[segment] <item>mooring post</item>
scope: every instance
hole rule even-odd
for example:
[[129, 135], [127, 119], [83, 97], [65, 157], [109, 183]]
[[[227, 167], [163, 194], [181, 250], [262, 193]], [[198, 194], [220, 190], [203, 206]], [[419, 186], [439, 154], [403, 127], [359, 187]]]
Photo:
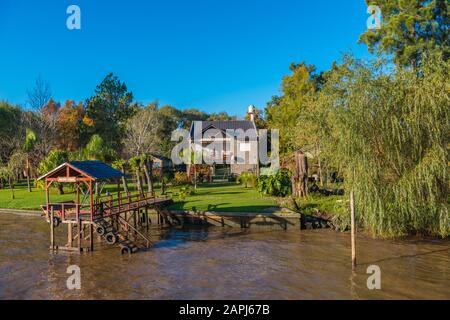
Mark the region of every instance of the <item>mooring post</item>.
[[52, 205], [51, 209], [50, 218], [50, 234], [51, 250], [53, 251], [55, 248], [55, 243], [54, 226], [54, 209]]
[[72, 248], [73, 245], [72, 244], [73, 239], [72, 232], [72, 222], [70, 222], [66, 225], [68, 225], [68, 247], [71, 248]]
[[78, 249], [80, 253], [82, 251], [81, 244], [81, 221], [83, 221], [79, 218], [78, 217], [77, 226], [77, 233], [78, 237], [77, 239], [78, 245]]
[[351, 221], [351, 241], [352, 261], [352, 271], [356, 269], [356, 236], [355, 215], [354, 198], [354, 193], [352, 190], [350, 193], [350, 201]]
[[90, 231], [89, 229], [90, 235], [90, 251], [94, 251], [94, 242], [93, 238], [94, 234], [94, 227], [92, 221], [90, 224]]

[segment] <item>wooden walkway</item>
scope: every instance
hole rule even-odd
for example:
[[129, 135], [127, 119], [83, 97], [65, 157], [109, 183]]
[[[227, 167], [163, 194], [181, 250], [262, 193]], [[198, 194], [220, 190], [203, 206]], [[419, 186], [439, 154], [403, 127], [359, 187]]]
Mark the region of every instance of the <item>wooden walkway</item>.
[[93, 222], [97, 220], [106, 218], [135, 210], [157, 206], [165, 206], [172, 203], [172, 199], [167, 197], [156, 197], [155, 194], [147, 193], [142, 194], [138, 193], [134, 194], [126, 194], [118, 193], [117, 197], [107, 196], [100, 197], [95, 200], [91, 210], [90, 205], [85, 205], [77, 204], [72, 201], [68, 201], [60, 203], [50, 203], [48, 205], [42, 205], [41, 207], [48, 221], [49, 221], [51, 210], [53, 209], [54, 217], [58, 218], [63, 223], [69, 223], [76, 222], [79, 220]]

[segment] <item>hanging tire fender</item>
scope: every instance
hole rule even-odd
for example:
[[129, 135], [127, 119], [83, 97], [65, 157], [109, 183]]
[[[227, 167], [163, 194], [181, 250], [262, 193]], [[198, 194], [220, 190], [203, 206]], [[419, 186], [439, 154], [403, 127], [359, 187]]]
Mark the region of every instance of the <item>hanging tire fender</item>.
[[105, 235], [105, 239], [108, 244], [113, 245], [117, 242], [117, 237], [114, 233], [110, 232]]
[[61, 221], [62, 220], [58, 217], [53, 217], [53, 225], [54, 227], [58, 227], [60, 225]]
[[105, 227], [100, 225], [97, 225], [95, 229], [96, 233], [101, 236], [105, 235], [106, 231]]

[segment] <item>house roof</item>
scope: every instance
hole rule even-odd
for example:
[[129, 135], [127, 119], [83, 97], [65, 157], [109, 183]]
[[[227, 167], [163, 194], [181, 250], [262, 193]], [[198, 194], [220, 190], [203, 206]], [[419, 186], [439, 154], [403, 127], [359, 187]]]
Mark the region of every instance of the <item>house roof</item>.
[[120, 171], [115, 169], [103, 162], [95, 160], [89, 160], [87, 161], [73, 161], [64, 163], [40, 177], [38, 180], [51, 177], [76, 177], [83, 176], [89, 178], [93, 180], [104, 180], [122, 177], [124, 174]]
[[202, 133], [211, 128], [214, 128], [225, 132], [230, 129], [233, 130], [243, 129], [241, 130], [246, 131], [250, 129], [254, 129], [256, 133], [256, 127], [253, 121], [247, 120], [229, 120], [225, 121], [193, 121], [191, 126], [190, 135], [193, 139], [194, 135], [194, 125], [201, 125]]
[[151, 153], [150, 155], [154, 158], [164, 161], [171, 161], [171, 159], [167, 157], [160, 155]]

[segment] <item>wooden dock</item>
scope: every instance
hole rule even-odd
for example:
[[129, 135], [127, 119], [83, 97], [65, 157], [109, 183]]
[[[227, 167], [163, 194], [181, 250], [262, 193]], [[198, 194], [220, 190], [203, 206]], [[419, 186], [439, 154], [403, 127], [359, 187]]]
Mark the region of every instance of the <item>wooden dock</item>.
[[[147, 248], [151, 247], [151, 241], [143, 232], [142, 228], [149, 229], [150, 220], [148, 212], [150, 208], [155, 208], [161, 212], [161, 208], [172, 203], [171, 199], [167, 197], [156, 197], [155, 192], [139, 192], [134, 194], [118, 192], [117, 196], [107, 195], [101, 197], [98, 193], [94, 195], [93, 185], [101, 181], [122, 178], [124, 174], [99, 161], [78, 161], [65, 163], [54, 169], [38, 179], [45, 179], [46, 203], [41, 206], [45, 217], [50, 226], [50, 250], [62, 250], [82, 252], [94, 250], [94, 233], [111, 245], [119, 245], [121, 252], [131, 254], [142, 248]], [[52, 203], [49, 199], [49, 188], [55, 183], [71, 183], [75, 185], [76, 191], [76, 200], [62, 203]], [[55, 230], [62, 224], [67, 225], [67, 243], [61, 247], [56, 243]], [[81, 195], [90, 202], [81, 201]], [[158, 216], [158, 222], [164, 218]]]

